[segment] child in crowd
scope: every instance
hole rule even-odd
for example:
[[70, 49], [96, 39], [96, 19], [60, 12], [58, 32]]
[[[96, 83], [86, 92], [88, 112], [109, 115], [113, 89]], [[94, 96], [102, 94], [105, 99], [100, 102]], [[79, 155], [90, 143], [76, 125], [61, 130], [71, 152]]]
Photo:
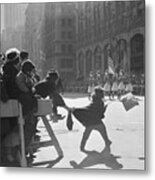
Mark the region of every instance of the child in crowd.
[[[36, 94], [42, 97], [43, 98], [45, 98], [49, 96], [52, 100], [53, 106], [54, 107], [53, 112], [53, 117], [56, 121], [56, 119], [61, 119], [61, 117], [59, 117], [56, 110], [55, 109], [59, 106], [63, 107], [69, 111], [69, 108], [65, 103], [61, 95], [60, 95], [58, 90], [57, 89], [57, 84], [59, 80], [59, 76], [57, 72], [58, 71], [54, 71], [52, 70], [48, 72], [45, 78], [46, 79], [44, 79], [35, 85], [35, 94]], [[64, 118], [63, 116], [62, 118]]]
[[23, 110], [23, 114], [25, 121], [25, 141], [26, 147], [28, 147], [31, 141], [32, 137], [35, 133], [36, 123], [37, 119], [34, 117], [33, 113], [37, 111], [37, 100], [34, 95], [33, 92], [34, 81], [33, 78], [33, 73], [35, 69], [35, 65], [33, 64], [31, 60], [27, 60], [23, 62], [22, 65], [21, 69], [16, 78], [16, 82], [18, 87], [20, 91], [19, 94], [19, 101], [22, 105]]
[[29, 55], [27, 51], [22, 50], [20, 53], [20, 57], [21, 63], [22, 63], [27, 60], [28, 60]]
[[104, 98], [104, 94], [102, 89], [98, 87], [96, 87], [92, 96], [92, 102], [87, 106], [83, 108], [76, 108], [72, 110], [73, 115], [75, 116], [80, 123], [85, 126], [85, 131], [84, 131], [80, 147], [81, 151], [86, 152], [85, 147], [84, 149], [87, 139], [88, 139], [90, 134], [92, 131], [93, 130], [97, 130], [101, 135], [105, 142], [106, 147], [107, 146], [110, 146], [112, 142], [111, 141], [108, 137], [107, 133], [106, 128], [102, 120], [104, 118], [104, 114], [107, 106], [104, 106], [104, 103], [102, 99]]
[[[29, 55], [29, 53], [27, 51], [23, 50], [20, 52], [20, 65], [22, 68], [22, 63], [24, 63], [27, 59], [28, 61]], [[36, 69], [36, 67], [33, 72], [33, 78], [36, 84], [38, 81], [40, 81], [40, 76], [37, 74]]]

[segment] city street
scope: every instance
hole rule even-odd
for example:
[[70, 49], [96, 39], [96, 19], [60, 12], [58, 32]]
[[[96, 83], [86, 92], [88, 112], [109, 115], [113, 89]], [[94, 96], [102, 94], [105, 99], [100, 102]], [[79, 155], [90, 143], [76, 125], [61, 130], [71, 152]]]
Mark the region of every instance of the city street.
[[[80, 151], [80, 144], [84, 128], [74, 117], [73, 119], [74, 123], [72, 132], [67, 130], [66, 123], [66, 118], [55, 123], [49, 120], [49, 121], [62, 149], [64, 155], [63, 158], [58, 158], [58, 154], [53, 146], [44, 147], [40, 147], [35, 153], [36, 157], [33, 162], [33, 167], [58, 168], [64, 168], [93, 169], [110, 169], [139, 170], [143, 170], [145, 167], [145, 148], [144, 144], [145, 136], [144, 101], [144, 97], [137, 97], [139, 105], [135, 107], [128, 111], [125, 110], [121, 102], [117, 100], [109, 102], [109, 99], [104, 103], [109, 103], [105, 116], [104, 121], [107, 128], [108, 134], [112, 142], [111, 149], [106, 148], [103, 140], [98, 132], [93, 131], [90, 136], [86, 144], [86, 148], [89, 152], [87, 154]], [[81, 95], [65, 94], [64, 96], [67, 104], [71, 107], [80, 107], [88, 104], [89, 101], [86, 95]], [[42, 138], [39, 140], [48, 140], [49, 137], [45, 128], [42, 122], [43, 121], [39, 121], [38, 128], [41, 132], [37, 134]], [[59, 107], [59, 113], [65, 115], [67, 114], [65, 110]]]

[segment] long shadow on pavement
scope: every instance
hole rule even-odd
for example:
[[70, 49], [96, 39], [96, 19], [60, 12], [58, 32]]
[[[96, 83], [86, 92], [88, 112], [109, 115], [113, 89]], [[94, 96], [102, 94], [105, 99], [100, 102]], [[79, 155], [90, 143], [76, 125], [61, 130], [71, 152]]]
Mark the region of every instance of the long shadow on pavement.
[[103, 151], [102, 152], [92, 151], [86, 151], [84, 152], [88, 155], [78, 164], [74, 161], [70, 161], [70, 165], [71, 164], [73, 168], [78, 169], [83, 169], [85, 167], [90, 167], [94, 165], [101, 164], [103, 164], [112, 169], [118, 170], [119, 169], [123, 168], [123, 165], [117, 162], [117, 158], [121, 158], [122, 157], [112, 155], [110, 152], [110, 147], [105, 147]]

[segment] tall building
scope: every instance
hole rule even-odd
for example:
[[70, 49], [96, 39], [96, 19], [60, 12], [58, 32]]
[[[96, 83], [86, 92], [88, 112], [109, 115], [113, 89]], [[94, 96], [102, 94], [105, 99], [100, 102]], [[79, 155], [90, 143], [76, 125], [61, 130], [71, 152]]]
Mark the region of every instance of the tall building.
[[44, 20], [44, 8], [45, 4], [43, 3], [29, 3], [25, 12], [25, 17], [26, 15], [25, 22], [25, 26], [24, 49], [28, 51], [29, 53], [29, 57], [35, 64], [41, 76], [42, 76], [43, 68], [44, 56], [43, 58], [42, 43], [43, 43], [42, 36], [42, 27]]
[[4, 13], [4, 27], [5, 29], [9, 28], [13, 28], [13, 29], [17, 27], [18, 26], [23, 26], [25, 22], [25, 11], [27, 4], [17, 3], [5, 3], [4, 5], [3, 3]]
[[77, 78], [85, 83], [87, 80], [91, 71], [100, 72], [100, 74], [104, 74], [108, 68], [109, 63], [108, 61], [111, 57], [116, 73], [123, 72], [127, 74], [143, 74], [145, 66], [144, 61], [145, 56], [144, 52], [145, 38], [144, 30], [145, 22], [145, 0], [139, 0], [135, 1], [101, 1], [79, 2], [49, 2], [51, 3], [29, 4], [29, 5], [26, 11], [26, 20], [25, 24], [26, 38], [26, 46], [33, 60], [39, 63], [41, 62], [40, 68], [45, 76], [48, 69], [55, 68], [58, 70], [64, 79], [69, 83]]
[[108, 66], [108, 62], [109, 52], [114, 64], [116, 72], [122, 70], [126, 73], [138, 73], [136, 74], [144, 73], [144, 42], [145, 10], [145, 2], [142, 0], [136, 1], [109, 1], [87, 2], [76, 2], [77, 16], [77, 26], [76, 30], [77, 44], [76, 58], [77, 62], [77, 75], [82, 76], [85, 80], [88, 78], [90, 71], [99, 71], [103, 73], [107, 70]]
[[5, 52], [8, 48], [17, 47], [15, 48], [22, 49], [23, 47], [23, 43], [24, 39], [23, 37], [24, 31], [25, 15], [25, 11], [27, 4], [10, 3], [5, 3], [3, 4], [2, 5], [2, 13], [3, 13], [2, 17], [3, 23], [3, 27], [1, 37], [2, 41], [1, 46], [1, 50]]
[[51, 3], [46, 3], [45, 8], [45, 20], [43, 28], [44, 33], [44, 51], [46, 55], [45, 71], [51, 68], [56, 68], [60, 73], [63, 78], [64, 79], [68, 82], [74, 79], [75, 77], [75, 66], [76, 58], [75, 60], [76, 45], [76, 41], [75, 43], [76, 38], [75, 33], [76, 23], [75, 18], [74, 3], [66, 2], [62, 3], [55, 2]]

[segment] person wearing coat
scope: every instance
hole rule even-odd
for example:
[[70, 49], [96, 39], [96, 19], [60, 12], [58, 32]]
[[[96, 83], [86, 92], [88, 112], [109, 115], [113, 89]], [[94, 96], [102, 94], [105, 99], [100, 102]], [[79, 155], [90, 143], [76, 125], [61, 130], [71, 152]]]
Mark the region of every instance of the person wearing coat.
[[106, 128], [102, 120], [104, 118], [104, 114], [107, 106], [106, 105], [105, 107], [102, 99], [104, 96], [102, 88], [96, 87], [92, 96], [92, 101], [88, 106], [81, 108], [75, 108], [72, 112], [72, 113], [81, 124], [85, 127], [85, 131], [84, 131], [81, 143], [81, 148], [80, 146], [81, 151], [85, 152], [85, 150], [84, 148], [88, 138], [89, 138], [89, 136], [92, 131], [93, 130], [97, 130], [101, 135], [105, 142], [105, 145], [110, 147], [111, 141], [108, 137]]
[[69, 107], [66, 104], [63, 98], [60, 94], [58, 90], [57, 89], [57, 83], [59, 80], [59, 76], [57, 72], [52, 70], [53, 71], [49, 71], [46, 76], [45, 79], [44, 79], [36, 84], [35, 87], [35, 94], [41, 96], [43, 98], [45, 98], [49, 96], [52, 100], [53, 105], [52, 110], [54, 106], [53, 114], [52, 118], [53, 118], [56, 120], [65, 118], [63, 117], [58, 116], [57, 111], [58, 110], [56, 110], [58, 106], [63, 107], [68, 111], [69, 111]]
[[33, 93], [34, 80], [33, 79], [33, 72], [35, 68], [35, 66], [32, 62], [32, 61], [28, 59], [29, 60], [25, 60], [22, 64], [20, 72], [17, 74], [16, 81], [18, 87], [20, 91], [19, 94], [19, 102], [21, 103], [23, 112], [23, 116], [25, 121], [24, 129], [25, 137], [25, 142], [26, 148], [28, 148], [31, 142], [32, 137], [35, 135], [35, 132], [37, 124], [37, 117], [34, 116], [33, 113], [36, 112], [38, 107], [37, 100]]
[[16, 83], [16, 75], [18, 74], [19, 70], [19, 64], [20, 60], [19, 56], [19, 52], [16, 48], [13, 48], [9, 49], [6, 53], [6, 61], [3, 66], [2, 68], [3, 72], [2, 79], [5, 84], [6, 89], [8, 96], [9, 99], [18, 99], [18, 95], [19, 91], [17, 86]]
[[[5, 54], [5, 60], [3, 64], [2, 69], [1, 80], [5, 91], [2, 92], [6, 94], [1, 95], [4, 97], [4, 95], [7, 97], [5, 100], [5, 101], [9, 100], [10, 99], [18, 99], [19, 90], [16, 83], [16, 75], [18, 74], [19, 70], [19, 60], [20, 62], [19, 53], [20, 53], [18, 49], [14, 48], [10, 48], [12, 49], [8, 49]], [[2, 152], [2, 161], [10, 161], [8, 162], [14, 161], [15, 156], [14, 158], [11, 152], [15, 150], [17, 145], [19, 145], [18, 136], [18, 124], [17, 117], [11, 117], [9, 118], [3, 118], [0, 123], [1, 123], [1, 131], [0, 129], [1, 136], [2, 150], [3, 148], [4, 152]], [[18, 137], [16, 139], [16, 141], [14, 137]], [[4, 100], [4, 99], [3, 99], [0, 100]]]

